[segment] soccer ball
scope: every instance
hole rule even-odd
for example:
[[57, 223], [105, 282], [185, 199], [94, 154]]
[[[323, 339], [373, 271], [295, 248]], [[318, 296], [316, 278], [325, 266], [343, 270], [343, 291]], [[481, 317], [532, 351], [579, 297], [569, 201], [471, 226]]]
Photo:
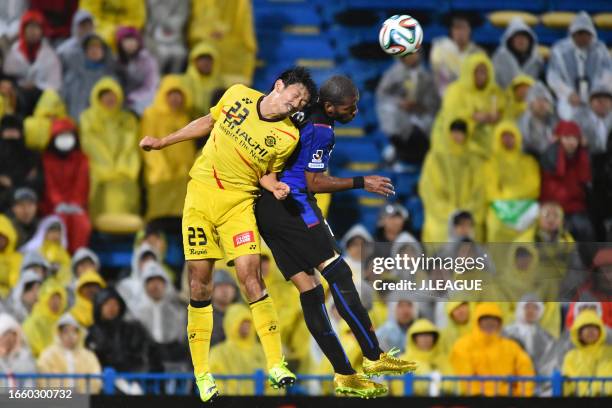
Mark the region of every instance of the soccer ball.
[[386, 20], [381, 27], [379, 34], [379, 44], [385, 53], [398, 56], [403, 56], [417, 52], [420, 48], [423, 38], [423, 31], [418, 21], [414, 18], [408, 15], [394, 15]]

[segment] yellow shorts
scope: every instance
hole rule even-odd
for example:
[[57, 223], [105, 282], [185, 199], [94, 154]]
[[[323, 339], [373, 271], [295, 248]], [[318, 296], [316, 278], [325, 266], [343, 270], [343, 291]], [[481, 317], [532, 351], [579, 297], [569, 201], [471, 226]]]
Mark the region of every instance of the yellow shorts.
[[182, 219], [182, 230], [185, 260], [220, 259], [226, 258], [231, 261], [240, 256], [251, 254], [260, 254], [260, 237], [257, 226], [254, 211], [255, 194], [248, 192], [221, 190], [192, 179], [188, 183]]

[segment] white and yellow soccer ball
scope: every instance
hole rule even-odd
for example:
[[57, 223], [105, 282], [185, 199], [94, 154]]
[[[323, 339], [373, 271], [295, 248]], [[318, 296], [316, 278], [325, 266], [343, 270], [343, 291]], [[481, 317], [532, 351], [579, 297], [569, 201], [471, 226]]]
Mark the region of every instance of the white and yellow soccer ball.
[[399, 56], [403, 56], [417, 52], [420, 48], [423, 40], [423, 31], [419, 22], [414, 18], [408, 15], [395, 15], [385, 20], [379, 32], [379, 43], [384, 52], [391, 55]]

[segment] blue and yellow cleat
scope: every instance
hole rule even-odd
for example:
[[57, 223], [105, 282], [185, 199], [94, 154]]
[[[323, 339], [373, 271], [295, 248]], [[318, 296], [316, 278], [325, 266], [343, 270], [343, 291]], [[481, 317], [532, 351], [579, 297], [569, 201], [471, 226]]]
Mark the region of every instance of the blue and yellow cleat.
[[203, 402], [207, 402], [212, 403], [215, 398], [219, 396], [219, 392], [216, 385], [214, 378], [211, 373], [204, 373], [196, 376], [196, 384], [200, 393], [200, 397]]
[[272, 388], [276, 389], [285, 388], [293, 385], [296, 380], [296, 376], [287, 368], [287, 364], [283, 357], [280, 363], [276, 364], [269, 370], [269, 374], [268, 379]]

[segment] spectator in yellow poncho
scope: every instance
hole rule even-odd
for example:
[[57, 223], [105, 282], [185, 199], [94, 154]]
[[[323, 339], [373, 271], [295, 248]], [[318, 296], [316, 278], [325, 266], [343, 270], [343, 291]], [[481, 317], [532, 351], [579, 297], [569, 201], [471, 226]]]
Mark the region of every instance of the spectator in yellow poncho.
[[[451, 375], [451, 370], [447, 356], [444, 355], [441, 345], [440, 331], [433, 323], [426, 319], [419, 319], [409, 328], [406, 339], [406, 352], [400, 356], [401, 359], [417, 362], [417, 368], [414, 373], [416, 376], [443, 375]], [[430, 382], [422, 381], [418, 381], [414, 383], [414, 394], [423, 396], [436, 395], [440, 392], [441, 383], [434, 381]], [[404, 396], [403, 382], [399, 381], [391, 381], [391, 395], [398, 396]], [[449, 387], [451, 383], [446, 383], [445, 388]]]
[[[196, 150], [194, 141], [187, 141], [166, 148], [162, 150], [152, 151], [144, 155], [145, 171], [145, 185], [147, 192], [147, 201], [148, 205], [146, 219], [152, 219], [162, 217], [179, 217], [182, 212], [189, 171], [196, 157]], [[181, 76], [175, 75], [167, 75], [162, 80], [153, 104], [145, 110], [142, 119], [142, 136], [151, 136], [160, 138], [177, 130], [189, 123], [191, 108], [191, 94], [185, 85]]]
[[203, 42], [196, 45], [190, 52], [187, 70], [184, 76], [185, 84], [192, 94], [193, 98], [192, 118], [198, 118], [208, 114], [211, 106], [211, 100], [216, 90], [223, 87], [223, 83], [220, 74], [220, 62], [217, 50], [213, 46], [208, 43]]
[[[450, 359], [455, 376], [534, 376], [535, 372], [531, 360], [525, 351], [515, 341], [501, 337], [502, 320], [502, 313], [498, 305], [494, 303], [481, 303], [476, 307], [473, 327], [471, 332], [458, 340], [452, 349]], [[479, 381], [461, 384], [462, 393], [468, 395], [480, 395], [491, 396], [500, 395], [529, 396], [533, 395], [535, 386], [533, 382], [515, 383], [511, 386], [508, 382]]]
[[122, 214], [138, 214], [140, 210], [140, 190], [138, 181], [141, 164], [141, 155], [138, 147], [139, 135], [139, 125], [133, 114], [122, 109], [124, 95], [119, 83], [109, 77], [104, 77], [93, 87], [90, 98], [90, 107], [80, 115], [80, 139], [83, 150], [89, 158], [91, 184], [90, 185], [89, 215], [94, 221], [98, 215], [107, 213]]
[[442, 107], [435, 121], [432, 131], [432, 148], [445, 150], [448, 146], [445, 136], [451, 122], [459, 117], [467, 118], [470, 129], [473, 129], [473, 135], [472, 142], [487, 154], [491, 151], [493, 128], [504, 115], [506, 99], [504, 92], [496, 84], [493, 66], [489, 58], [483, 52], [468, 56], [462, 65], [460, 78], [449, 86], [443, 99]]
[[[65, 314], [57, 321], [55, 343], [45, 349], [38, 358], [37, 365], [39, 373], [70, 374], [86, 374], [99, 375], [101, 371], [101, 366], [95, 354], [83, 346], [84, 334], [82, 329], [70, 314]], [[72, 388], [78, 393], [88, 393], [95, 394], [99, 393], [102, 385], [100, 380], [92, 379], [81, 379], [77, 380], [69, 379], [39, 379], [39, 387], [46, 388]]]
[[57, 321], [65, 311], [67, 304], [67, 294], [64, 287], [52, 281], [48, 281], [43, 284], [39, 295], [39, 299], [33, 308], [32, 312], [23, 323], [23, 330], [34, 357], [36, 357], [47, 347], [53, 343]]
[[528, 107], [527, 100], [527, 95], [531, 87], [534, 85], [535, 81], [533, 77], [525, 74], [520, 74], [513, 79], [506, 89], [507, 101], [507, 108], [505, 112], [505, 116], [508, 120], [517, 121], [522, 115]]
[[191, 14], [188, 37], [191, 46], [201, 42], [205, 42], [213, 45], [219, 50], [220, 70], [226, 88], [236, 83], [251, 84], [255, 67], [257, 46], [254, 28], [251, 0], [192, 0]]
[[533, 227], [538, 211], [537, 199], [540, 193], [540, 172], [538, 163], [534, 158], [522, 151], [522, 134], [515, 123], [508, 121], [504, 121], [495, 128], [493, 154], [486, 164], [484, 170], [486, 177], [486, 197], [487, 201], [486, 236], [487, 242], [509, 243], [514, 241], [526, 230]]
[[68, 116], [65, 104], [60, 95], [55, 90], [47, 89], [42, 94], [37, 103], [32, 116], [27, 117], [24, 122], [25, 139], [26, 145], [29, 149], [41, 151], [45, 150], [51, 137], [51, 126], [54, 119], [62, 119]]
[[96, 31], [104, 40], [108, 44], [114, 48], [115, 33], [117, 28], [123, 26], [129, 26], [134, 27], [140, 30], [143, 28], [146, 21], [146, 2], [142, 0], [131, 0], [127, 1], [123, 0], [80, 0], [79, 8], [90, 12], [95, 20]]
[[442, 349], [442, 353], [447, 357], [449, 357], [455, 342], [461, 337], [470, 332], [472, 325], [473, 306], [467, 302], [462, 302], [456, 301], [454, 302], [447, 302], [444, 304], [444, 308], [447, 315], [447, 324], [441, 331], [440, 348]]
[[11, 290], [17, 283], [19, 279], [20, 270], [22, 259], [22, 255], [16, 251], [17, 236], [17, 232], [13, 226], [9, 218], [4, 215], [0, 214], [0, 298], [6, 298]]
[[450, 239], [448, 235], [448, 221], [451, 214], [458, 210], [470, 211], [474, 219], [476, 240], [482, 238], [482, 234], [485, 211], [484, 195], [487, 178], [482, 170], [485, 158], [470, 148], [471, 134], [467, 121], [462, 119], [456, 119], [449, 123], [444, 135], [445, 150], [430, 150], [425, 159], [419, 184], [419, 192], [422, 199], [425, 212], [425, 219], [422, 236], [423, 242], [445, 242]]
[[[577, 317], [571, 329], [571, 339], [576, 348], [566, 354], [563, 361], [562, 375], [572, 377], [589, 377], [593, 376], [612, 377], [612, 346], [606, 344], [606, 328], [597, 313], [591, 310], [583, 310]], [[586, 382], [575, 382], [565, 381], [564, 395], [590, 396], [603, 395], [612, 397], [612, 384], [595, 381], [590, 384]]]
[[[252, 317], [248, 307], [242, 304], [233, 304], [227, 309], [223, 323], [226, 339], [210, 349], [210, 369], [213, 374], [242, 374], [251, 375], [258, 369], [265, 370], [266, 364], [262, 346], [256, 341]], [[224, 395], [254, 395], [255, 389], [254, 384], [249, 381], [225, 380], [216, 380], [219, 391]]]
[[85, 328], [90, 327], [94, 322], [94, 306], [93, 301], [96, 294], [102, 289], [106, 287], [106, 282], [95, 270], [91, 269], [84, 272], [78, 279], [76, 283], [75, 294], [75, 303], [69, 312], [76, 320], [79, 324]]

